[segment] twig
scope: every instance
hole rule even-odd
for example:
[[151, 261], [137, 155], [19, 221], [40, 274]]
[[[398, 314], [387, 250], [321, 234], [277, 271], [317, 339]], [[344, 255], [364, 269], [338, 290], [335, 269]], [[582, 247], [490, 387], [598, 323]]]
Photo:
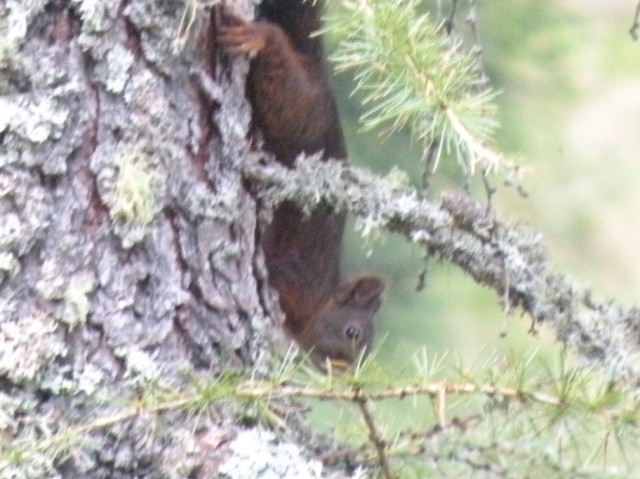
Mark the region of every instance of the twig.
[[436, 408], [438, 420], [440, 427], [446, 427], [446, 412], [447, 392], [446, 387], [443, 382], [435, 398], [436, 404]]
[[378, 457], [378, 461], [381, 468], [386, 479], [395, 479], [395, 476], [392, 472], [386, 452], [387, 444], [376, 426], [373, 416], [369, 408], [367, 398], [360, 389], [356, 389], [355, 391], [354, 401], [358, 406], [369, 431], [369, 437], [376, 449]]
[[456, 12], [457, 10], [458, 0], [452, 0], [452, 4], [449, 16], [447, 20], [446, 21], [445, 26], [448, 34], [449, 34], [453, 31]]
[[507, 316], [511, 311], [511, 306], [509, 294], [510, 288], [509, 268], [505, 264], [504, 271], [505, 276], [504, 281], [505, 285], [503, 294], [502, 299], [503, 307], [503, 311]]
[[488, 177], [488, 173], [485, 169], [481, 175], [487, 199], [487, 210], [492, 210], [492, 201], [493, 197], [498, 190], [490, 184]]
[[424, 155], [424, 170], [422, 176], [422, 187], [425, 198], [431, 186], [431, 182], [437, 157], [439, 156], [438, 150], [440, 150], [440, 140], [436, 137], [429, 145]]
[[636, 8], [634, 18], [632, 25], [629, 32], [633, 40], [636, 41], [638, 40], [638, 30], [640, 27], [639, 16], [640, 18], [640, 0], [636, 6]]
[[464, 418], [454, 418], [443, 427], [439, 424], [428, 430], [419, 432], [403, 433], [399, 434], [398, 438], [395, 442], [394, 446], [394, 450], [389, 452], [390, 456], [395, 457], [410, 456], [425, 453], [425, 442], [434, 439], [448, 431], [457, 430], [463, 433], [473, 424], [482, 421], [483, 415], [479, 414], [475, 414]]
[[484, 67], [482, 46], [478, 29], [478, 14], [476, 2], [475, 0], [469, 0], [469, 9], [466, 21], [469, 26], [473, 40], [473, 50], [476, 60], [476, 67], [481, 74], [481, 78], [484, 80], [482, 84], [488, 84], [488, 78]]
[[416, 286], [416, 291], [422, 291], [427, 285], [427, 278], [430, 272], [430, 261], [433, 255], [429, 247], [427, 247], [425, 252], [423, 256], [423, 266], [418, 276], [418, 282]]
[[[479, 422], [484, 416], [481, 414], [474, 414], [463, 418], [455, 417], [443, 427], [438, 424], [427, 430], [418, 432], [402, 431], [399, 433], [394, 441], [393, 449], [389, 450], [387, 455], [391, 457], [399, 457], [415, 455], [425, 452], [424, 442], [436, 438], [440, 435], [451, 430], [465, 431], [473, 424]], [[369, 443], [356, 447], [345, 447], [335, 451], [330, 452], [320, 456], [320, 460], [325, 464], [334, 464], [345, 459], [350, 458], [359, 463], [370, 463], [376, 460], [377, 456], [374, 457], [369, 450]]]
[[[516, 388], [487, 384], [443, 382], [426, 383], [401, 387], [393, 387], [365, 393], [367, 400], [401, 399], [408, 396], [426, 395], [436, 399], [442, 400], [443, 395], [452, 394], [461, 394], [465, 395], [478, 393], [493, 397], [507, 398], [519, 402], [534, 402], [558, 408], [563, 408], [567, 406], [566, 402], [557, 396], [537, 391], [525, 391]], [[267, 382], [249, 381], [242, 384], [233, 392], [233, 396], [249, 399], [257, 399], [265, 397], [276, 398], [290, 397], [299, 398], [311, 398], [321, 400], [327, 400], [357, 402], [364, 393], [359, 389], [327, 389], [290, 385], [275, 386]]]

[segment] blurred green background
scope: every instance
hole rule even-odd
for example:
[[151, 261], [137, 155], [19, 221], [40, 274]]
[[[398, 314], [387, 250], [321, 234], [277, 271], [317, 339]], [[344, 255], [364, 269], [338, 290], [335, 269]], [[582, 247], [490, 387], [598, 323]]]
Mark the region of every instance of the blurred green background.
[[[530, 196], [522, 199], [515, 190], [504, 186], [497, 176], [491, 182], [500, 188], [494, 200], [499, 217], [513, 224], [520, 224], [542, 233], [552, 264], [592, 287], [596, 296], [606, 296], [628, 307], [634, 303], [640, 282], [640, 255], [635, 251], [640, 242], [640, 227], [635, 226], [640, 199], [636, 186], [640, 176], [640, 43], [634, 43], [628, 33], [636, 3], [629, 0], [584, 3], [577, 0], [505, 0], [479, 2], [479, 37], [484, 50], [484, 63], [494, 88], [502, 92], [497, 101], [501, 126], [495, 141], [505, 153], [518, 157], [528, 171], [523, 183]], [[518, 311], [506, 316], [499, 305], [496, 293], [476, 284], [454, 266], [433, 261], [426, 290], [417, 293], [418, 276], [423, 266], [422, 252], [399, 237], [386, 234], [382, 240], [367, 243], [350, 227], [344, 253], [344, 269], [346, 277], [368, 272], [385, 276], [389, 284], [378, 322], [379, 339], [383, 338], [378, 362], [391, 371], [409, 371], [413, 356], [424, 347], [429, 355], [444, 355], [453, 366], [460, 358], [467, 365], [496, 353], [524, 354], [538, 347], [542, 356], [553, 357], [559, 349], [552, 331], [541, 330], [536, 338], [527, 333], [531, 319]], [[348, 73], [336, 76], [335, 85], [352, 162], [384, 174], [395, 165], [409, 173], [416, 183], [422, 170], [420, 150], [412, 145], [407, 133], [387, 138], [358, 132], [357, 119], [361, 111]], [[464, 180], [458, 166], [449, 161], [437, 171], [436, 197], [443, 189], [462, 189]], [[459, 30], [468, 31], [463, 17], [456, 22]], [[479, 187], [476, 197], [485, 199]]]
[[[493, 200], [499, 218], [509, 223], [541, 232], [552, 266], [592, 288], [595, 296], [608, 298], [626, 308], [634, 305], [640, 286], [640, 228], [636, 224], [640, 202], [640, 43], [629, 36], [636, 0], [608, 0], [604, 2], [584, 2], [577, 0], [504, 0], [500, 2], [479, 0], [478, 25], [484, 64], [494, 89], [501, 92], [497, 100], [500, 127], [496, 136], [497, 147], [526, 167], [524, 186], [529, 195], [526, 199], [494, 177], [492, 183], [500, 188]], [[376, 357], [381, 384], [390, 384], [395, 379], [414, 376], [417, 363], [437, 365], [437, 376], [453, 380], [476, 376], [478, 371], [497, 371], [507, 363], [531, 364], [529, 374], [538, 377], [557, 376], [565, 361], [572, 363], [571, 351], [566, 358], [553, 330], [538, 325], [536, 335], [529, 333], [531, 319], [520, 311], [504, 314], [497, 293], [476, 284], [453, 265], [432, 260], [427, 289], [417, 293], [418, 278], [423, 266], [422, 251], [396, 235], [384, 235], [379, 241], [366, 241], [351, 226], [346, 233], [343, 265], [345, 277], [368, 273], [384, 275], [389, 285], [377, 322], [379, 352]], [[336, 92], [352, 162], [384, 175], [395, 166], [407, 172], [415, 185], [420, 183], [421, 150], [411, 143], [408, 132], [387, 138], [358, 132], [358, 120], [361, 110], [348, 73], [334, 77]], [[433, 403], [428, 399], [411, 397], [401, 401], [375, 402], [375, 415], [386, 437], [402, 431], [426, 431], [438, 423]], [[360, 444], [367, 433], [357, 410], [350, 404], [312, 401], [310, 419], [320, 429], [334, 434], [337, 440]], [[445, 190], [462, 190], [465, 180], [456, 163], [442, 162], [435, 178], [432, 199]], [[486, 409], [487, 398], [447, 397], [447, 417], [466, 416]], [[582, 436], [587, 450], [596, 451], [605, 440], [596, 432]], [[471, 189], [478, 200], [486, 199], [479, 177]], [[620, 460], [612, 448], [604, 448], [607, 465]], [[464, 10], [456, 27], [468, 34]], [[559, 437], [542, 435], [542, 443]], [[427, 9], [437, 2], [424, 0]], [[458, 2], [463, 9], [469, 3]]]

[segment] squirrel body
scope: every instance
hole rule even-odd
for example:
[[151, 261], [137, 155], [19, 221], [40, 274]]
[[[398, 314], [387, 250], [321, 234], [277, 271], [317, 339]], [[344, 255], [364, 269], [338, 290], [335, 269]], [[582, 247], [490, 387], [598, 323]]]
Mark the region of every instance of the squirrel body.
[[[253, 108], [252, 124], [262, 133], [265, 149], [273, 154], [280, 163], [292, 168], [298, 155], [322, 152], [322, 158], [346, 161], [347, 152], [335, 102], [324, 63], [321, 38], [310, 35], [320, 28], [321, 2], [308, 0], [265, 0], [260, 11], [261, 21], [245, 21], [223, 7], [217, 40], [228, 53], [248, 54], [251, 60], [247, 81], [247, 96]], [[331, 207], [321, 203], [310, 215], [305, 215], [294, 203], [287, 201], [275, 208], [273, 219], [265, 233], [262, 244], [266, 259], [270, 285], [278, 291], [281, 308], [286, 316], [284, 328], [320, 368], [329, 360], [339, 367], [348, 366], [370, 350], [374, 335], [373, 317], [380, 306], [380, 297], [385, 283], [376, 276], [366, 276], [340, 283], [340, 256], [346, 213], [334, 211]]]

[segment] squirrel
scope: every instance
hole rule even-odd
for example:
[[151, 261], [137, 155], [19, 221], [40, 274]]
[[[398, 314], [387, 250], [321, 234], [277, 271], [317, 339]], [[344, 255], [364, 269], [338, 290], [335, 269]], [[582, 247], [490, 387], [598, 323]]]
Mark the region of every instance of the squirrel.
[[[248, 21], [233, 13], [226, 7], [221, 7], [217, 29], [217, 43], [227, 53], [248, 55], [250, 59], [246, 93], [252, 108], [252, 126], [261, 132], [265, 149], [286, 167], [292, 167], [298, 155], [322, 152], [322, 158], [346, 161], [347, 152], [336, 105], [325, 68], [322, 43], [320, 37], [310, 35], [320, 28], [320, 18], [323, 6], [319, 0], [264, 0], [259, 11], [260, 21]], [[340, 256], [346, 213], [336, 211], [322, 203], [307, 217], [293, 202], [286, 201], [277, 207], [262, 240], [270, 285], [278, 291], [280, 304], [285, 315], [284, 328], [310, 357], [315, 366], [324, 369], [328, 360], [337, 369], [345, 369], [371, 350], [374, 334], [373, 318], [381, 304], [380, 296], [386, 284], [377, 276], [365, 276], [341, 283], [340, 276]]]

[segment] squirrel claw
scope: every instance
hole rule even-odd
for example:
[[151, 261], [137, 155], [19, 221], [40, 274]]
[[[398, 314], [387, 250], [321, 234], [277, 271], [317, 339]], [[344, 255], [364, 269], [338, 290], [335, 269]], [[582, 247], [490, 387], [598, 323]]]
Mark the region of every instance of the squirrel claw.
[[217, 35], [217, 43], [227, 52], [235, 55], [242, 54], [247, 54], [252, 58], [265, 48], [267, 41], [269, 26], [256, 22], [249, 22], [223, 8], [221, 12]]
[[248, 54], [252, 57], [265, 48], [266, 42], [263, 34], [257, 29], [252, 27], [252, 25], [245, 25], [236, 27], [224, 27], [220, 29], [217, 38], [218, 44], [227, 51], [233, 54]]

